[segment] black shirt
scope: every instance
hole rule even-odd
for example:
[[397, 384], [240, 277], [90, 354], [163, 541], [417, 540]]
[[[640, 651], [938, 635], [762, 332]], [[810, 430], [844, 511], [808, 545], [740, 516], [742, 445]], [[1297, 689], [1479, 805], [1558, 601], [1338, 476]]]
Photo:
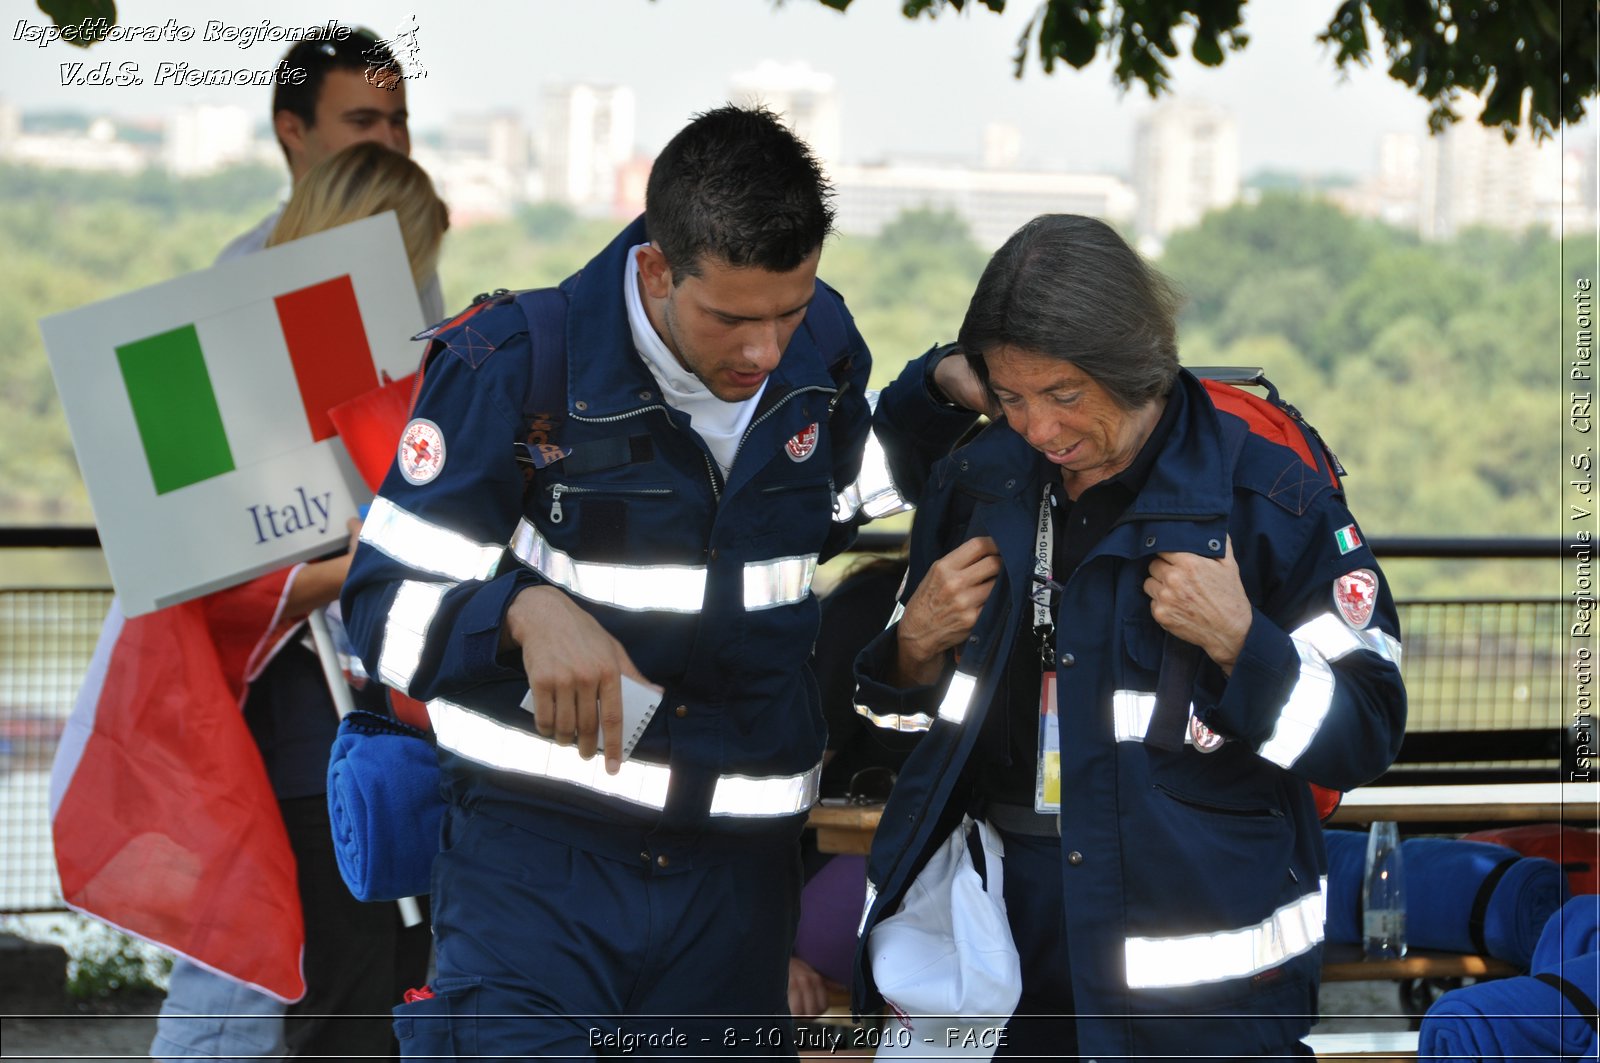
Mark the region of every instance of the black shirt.
[[[1007, 666], [1004, 688], [996, 692], [996, 705], [1004, 705], [1005, 712], [988, 714], [979, 744], [986, 754], [977, 777], [976, 793], [988, 801], [1030, 807], [1034, 804], [1043, 661], [1053, 654], [1053, 631], [1049, 635], [1052, 645], [1043, 645], [1041, 635], [1033, 630], [1031, 607], [1019, 627]], [[1084, 490], [1076, 501], [1068, 498], [1058, 475], [1049, 483], [1053, 529], [1052, 580], [1064, 586], [1089, 553], [1118, 522], [1144, 486], [1185, 401], [1182, 388], [1174, 386], [1150, 435], [1126, 469]], [[1051, 596], [1052, 611], [1056, 608], [1056, 595]]]

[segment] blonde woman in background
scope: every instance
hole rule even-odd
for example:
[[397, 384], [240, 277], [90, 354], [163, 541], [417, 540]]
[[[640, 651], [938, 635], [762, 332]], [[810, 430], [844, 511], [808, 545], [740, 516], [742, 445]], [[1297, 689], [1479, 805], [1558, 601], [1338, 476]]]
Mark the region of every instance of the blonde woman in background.
[[397, 214], [414, 281], [420, 290], [434, 275], [443, 237], [448, 227], [448, 212], [423, 168], [407, 157], [376, 143], [364, 142], [349, 146], [319, 162], [298, 182], [265, 246], [273, 246], [391, 210]]
[[[221, 654], [223, 661], [268, 658], [252, 677], [229, 675], [233, 688], [243, 692], [244, 718], [259, 749], [294, 851], [305, 930], [303, 968], [308, 992], [298, 1003], [287, 1005], [179, 957], [150, 1054], [156, 1058], [389, 1057], [397, 1056], [389, 1013], [406, 989], [427, 981], [429, 926], [403, 927], [394, 904], [363, 904], [350, 895], [337, 870], [326, 802], [326, 772], [338, 718], [317, 659], [294, 633], [308, 615], [336, 600], [351, 559], [348, 551], [336, 557], [294, 566], [206, 597], [206, 613], [218, 646], [255, 643], [249, 654]], [[420, 291], [431, 285], [449, 214], [425, 172], [410, 159], [379, 144], [362, 141], [315, 163], [299, 180], [265, 246], [271, 247], [390, 210], [397, 215], [414, 282]], [[371, 683], [364, 692], [352, 692], [360, 704], [372, 696], [382, 705], [382, 690]], [[352, 520], [351, 548], [360, 525]]]

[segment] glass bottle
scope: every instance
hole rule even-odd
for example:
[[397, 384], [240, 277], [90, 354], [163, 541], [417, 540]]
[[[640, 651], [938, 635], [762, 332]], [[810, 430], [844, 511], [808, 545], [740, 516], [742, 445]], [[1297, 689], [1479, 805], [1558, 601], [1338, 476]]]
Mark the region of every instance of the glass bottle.
[[1363, 893], [1363, 940], [1365, 957], [1373, 960], [1398, 959], [1406, 954], [1405, 924], [1406, 920], [1405, 890], [1401, 846], [1396, 822], [1390, 820], [1371, 823], [1366, 853]]

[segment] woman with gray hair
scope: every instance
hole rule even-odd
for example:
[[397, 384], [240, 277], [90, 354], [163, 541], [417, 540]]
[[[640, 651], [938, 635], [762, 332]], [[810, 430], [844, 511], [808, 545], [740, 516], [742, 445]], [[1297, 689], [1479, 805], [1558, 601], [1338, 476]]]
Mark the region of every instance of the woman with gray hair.
[[978, 282], [958, 342], [999, 417], [934, 470], [916, 520], [902, 615], [859, 658], [859, 709], [882, 725], [928, 732], [903, 768], [873, 845], [855, 1003], [859, 1011], [880, 1003], [871, 931], [896, 911], [935, 848], [970, 814], [1003, 839], [1005, 916], [1021, 963], [1020, 1000], [1004, 1030], [1000, 1055], [1291, 1057], [1311, 1054], [1301, 1041], [1317, 1013], [1326, 859], [1310, 783], [1346, 791], [1383, 773], [1398, 750], [1406, 714], [1395, 603], [1336, 485], [1214, 405], [1199, 380], [1178, 365], [1173, 288], [1106, 225], [1090, 218], [1055, 214], [1030, 221], [996, 253]]

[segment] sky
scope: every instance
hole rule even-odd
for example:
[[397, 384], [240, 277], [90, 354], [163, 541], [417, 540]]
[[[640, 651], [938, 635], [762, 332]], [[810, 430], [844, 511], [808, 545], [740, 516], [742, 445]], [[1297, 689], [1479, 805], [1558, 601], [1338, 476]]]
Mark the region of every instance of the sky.
[[[868, 162], [898, 156], [976, 158], [986, 123], [1005, 123], [1022, 131], [1022, 164], [1031, 168], [1128, 172], [1136, 120], [1152, 106], [1142, 86], [1120, 94], [1103, 55], [1082, 72], [1063, 66], [1046, 76], [1033, 61], [1021, 81], [1012, 77], [1015, 42], [1036, 4], [1017, 0], [999, 17], [973, 2], [967, 12], [907, 21], [897, 0], [859, 0], [844, 14], [811, 0], [452, 0], [211, 3], [194, 0], [125, 0], [118, 7], [124, 25], [174, 22], [197, 31], [191, 42], [106, 42], [86, 53], [58, 42], [43, 48], [17, 35], [48, 20], [24, 0], [0, 37], [0, 98], [25, 111], [64, 110], [152, 116], [197, 103], [238, 104], [267, 111], [270, 90], [254, 86], [195, 88], [153, 85], [156, 64], [187, 62], [200, 67], [271, 69], [287, 44], [268, 40], [247, 46], [202, 39], [211, 19], [233, 26], [318, 24], [332, 17], [388, 35], [415, 14], [419, 58], [427, 76], [409, 83], [413, 127], [426, 132], [463, 113], [508, 110], [538, 121], [540, 88], [550, 82], [591, 81], [632, 85], [638, 97], [638, 148], [651, 155], [694, 113], [726, 100], [731, 76], [765, 60], [802, 61], [837, 78], [843, 109], [843, 162]], [[1377, 137], [1386, 131], [1425, 133], [1426, 105], [1376, 68], [1341, 76], [1315, 38], [1337, 6], [1335, 0], [1258, 1], [1245, 9], [1249, 46], [1215, 70], [1186, 59], [1174, 63], [1175, 94], [1224, 106], [1238, 119], [1243, 174], [1269, 169], [1299, 173], [1367, 173], [1375, 166]], [[63, 62], [136, 62], [147, 85], [120, 87], [62, 86]]]

